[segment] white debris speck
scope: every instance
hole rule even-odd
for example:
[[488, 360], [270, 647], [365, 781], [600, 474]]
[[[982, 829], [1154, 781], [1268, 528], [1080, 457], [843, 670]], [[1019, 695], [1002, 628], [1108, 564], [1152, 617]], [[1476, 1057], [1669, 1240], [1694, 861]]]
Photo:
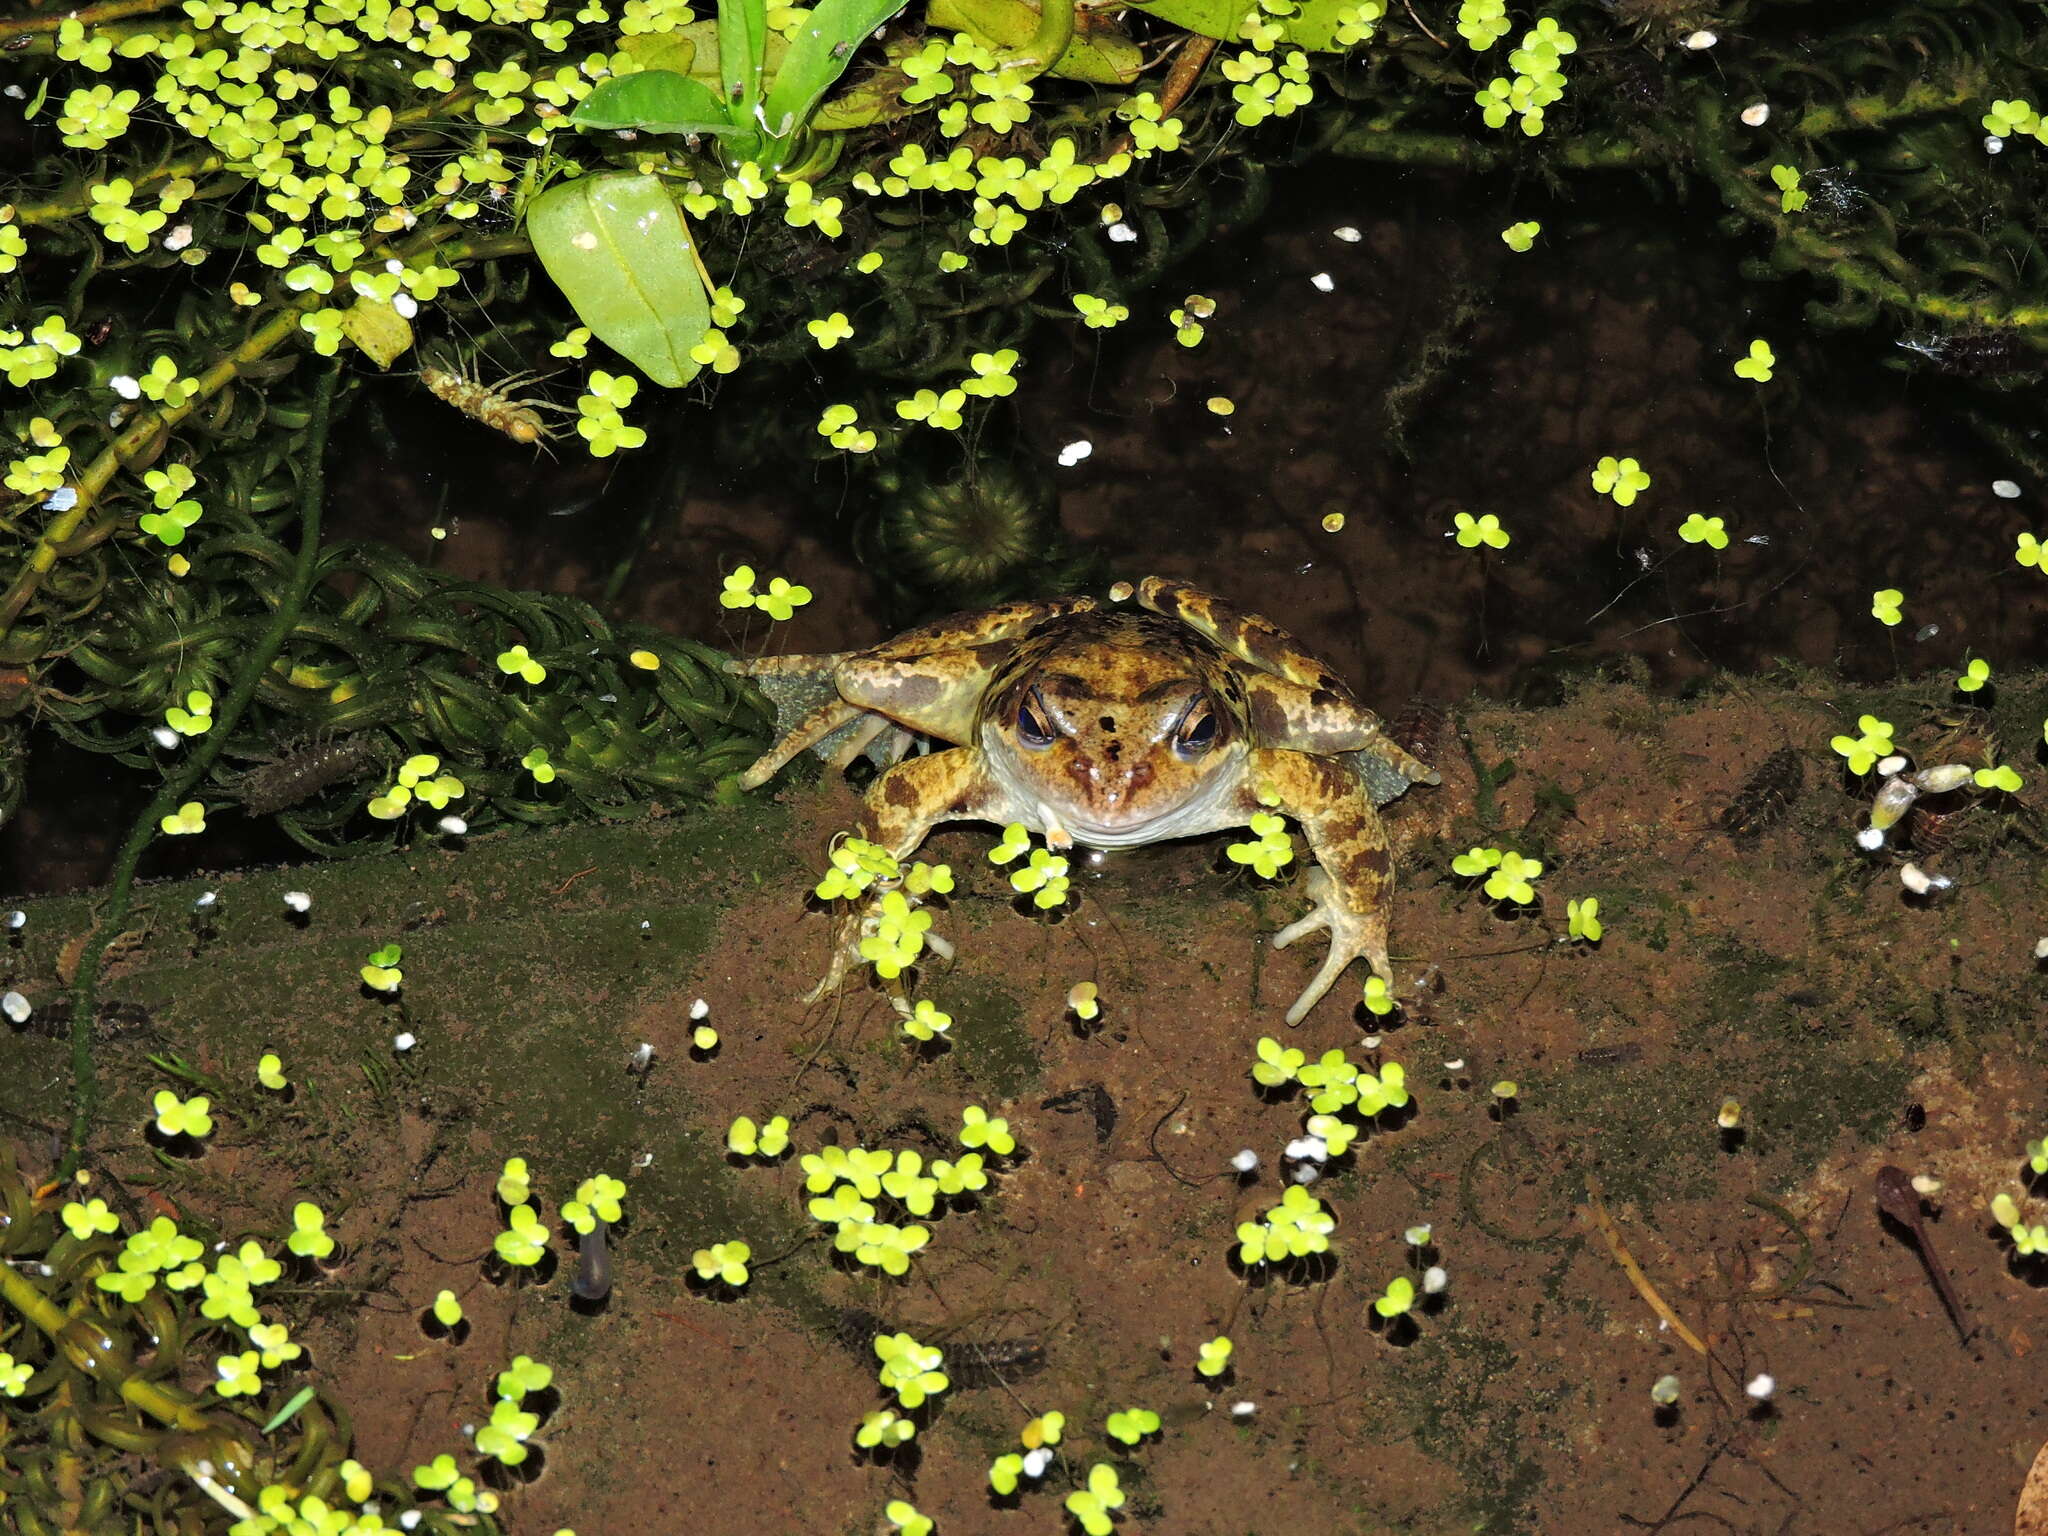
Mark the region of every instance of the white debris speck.
[[1321, 1176], [1321, 1168], [1315, 1162], [1303, 1162], [1293, 1170], [1292, 1177], [1294, 1183], [1305, 1186], [1314, 1182]]
[[655, 1054], [655, 1049], [651, 1042], [641, 1042], [633, 1053], [629, 1062], [629, 1071], [636, 1073], [646, 1072]]
[[1939, 1179], [1923, 1174], [1916, 1174], [1911, 1177], [1911, 1185], [1916, 1193], [1924, 1198], [1938, 1194], [1943, 1186]]
[[156, 726], [151, 733], [153, 738], [160, 748], [167, 751], [174, 750], [179, 746], [181, 739], [177, 732], [166, 726]]
[[2033, 953], [2036, 960], [2048, 960], [2048, 937], [2044, 937], [2037, 940]]
[[466, 820], [460, 816], [449, 815], [441, 818], [436, 824], [439, 831], [448, 836], [461, 836], [467, 833], [468, 827]]
[[27, 922], [27, 915], [25, 911], [16, 909], [10, 911], [6, 914], [5, 925], [11, 931], [17, 932], [24, 928]]
[[174, 227], [165, 237], [162, 243], [165, 249], [174, 252], [182, 251], [192, 243], [194, 233], [190, 224], [181, 224]]
[[1692, 33], [1683, 39], [1682, 46], [1691, 51], [1702, 51], [1713, 48], [1719, 41], [1717, 34], [1703, 29]]
[[31, 1013], [31, 1006], [25, 996], [17, 991], [11, 990], [0, 996], [0, 1012], [4, 1012], [8, 1019], [18, 1025], [26, 1022]]
[[218, 892], [210, 890], [204, 892], [193, 901], [193, 910], [199, 912], [207, 911], [218, 903]]
[[1362, 1043], [1363, 1048], [1368, 1051], [1374, 1051], [1379, 1049], [1383, 1038], [1377, 1034], [1364, 1037]]
[[2021, 493], [2019, 485], [2010, 479], [2000, 479], [1992, 481], [1991, 488], [1994, 495], [2004, 499], [2016, 499]]
[[1403, 1234], [1404, 1241], [1412, 1246], [1420, 1247], [1428, 1244], [1432, 1238], [1432, 1226], [1426, 1222], [1406, 1228]]
[[1117, 222], [1108, 226], [1106, 233], [1111, 243], [1135, 243], [1138, 238], [1138, 232], [1127, 223]]
[[1444, 1070], [1454, 1072], [1463, 1070], [1466, 1064], [1463, 1058], [1445, 1060], [1443, 1064]]
[[419, 1525], [421, 1518], [421, 1510], [409, 1510], [401, 1513], [398, 1517], [398, 1521], [401, 1527], [408, 1531], [412, 1531]]
[[1233, 1418], [1243, 1419], [1253, 1416], [1257, 1410], [1257, 1405], [1249, 1400], [1241, 1400], [1232, 1404], [1230, 1411]]
[[1355, 227], [1346, 225], [1336, 228], [1333, 232], [1335, 238], [1346, 243], [1357, 243], [1362, 240], [1362, 232]]
[[1320, 291], [1326, 293], [1333, 292], [1335, 285], [1333, 278], [1326, 272], [1318, 272], [1310, 278], [1311, 285]]
[[1879, 775], [1887, 778], [1897, 774], [1907, 765], [1908, 759], [1902, 754], [1894, 754], [1881, 759], [1875, 766]]
[[1742, 123], [1752, 128], [1764, 126], [1769, 118], [1771, 109], [1768, 103], [1758, 102], [1744, 109], [1740, 115]]
[[710, 1012], [710, 1006], [706, 1000], [700, 997], [693, 1002], [689, 1011], [689, 1016], [692, 1021], [700, 1021], [708, 1017]]
[[2004, 147], [2004, 141], [2002, 137], [1987, 134], [1983, 141], [1983, 148], [1987, 154], [1994, 155], [2001, 153]]
[[1858, 847], [1866, 851], [1874, 851], [1883, 846], [1885, 839], [1884, 830], [1873, 827], [1864, 827], [1857, 832], [1855, 840]]
[[1758, 1402], [1768, 1401], [1774, 1393], [1776, 1385], [1774, 1378], [1769, 1373], [1759, 1373], [1745, 1385], [1745, 1393]]
[[69, 511], [77, 505], [78, 493], [74, 486], [61, 486], [42, 503], [45, 510], [57, 512]]
[[402, 276], [405, 270], [404, 262], [397, 257], [388, 258], [384, 265], [386, 273], [396, 276]]
[[1023, 1469], [1026, 1474], [1035, 1479], [1041, 1477], [1050, 1463], [1052, 1453], [1049, 1448], [1041, 1447], [1027, 1452], [1023, 1458]]
[[391, 306], [399, 316], [408, 320], [416, 317], [419, 308], [416, 301], [410, 294], [400, 293], [391, 299]]
[[141, 392], [139, 382], [132, 376], [124, 374], [115, 376], [108, 381], [108, 387], [123, 399], [132, 401], [140, 398]]
[[1446, 1289], [1448, 1281], [1447, 1271], [1441, 1266], [1430, 1266], [1425, 1272], [1423, 1278], [1423, 1289], [1426, 1294], [1440, 1294]]
[[1071, 467], [1088, 458], [1093, 452], [1092, 442], [1085, 440], [1074, 440], [1060, 449], [1057, 457], [1061, 467]]
[[26, 91], [19, 85], [10, 84], [0, 92], [10, 99], [21, 100], [26, 98]]
[[410, 1032], [402, 1032], [394, 1036], [392, 1043], [394, 1050], [400, 1053], [409, 1052], [417, 1043], [416, 1036]]
[[284, 893], [282, 899], [285, 905], [293, 911], [302, 914], [308, 912], [313, 900], [308, 892], [294, 890]]
[[[1249, 1173], [1255, 1170], [1260, 1162], [1255, 1151], [1249, 1148], [1241, 1149], [1231, 1160], [1231, 1165], [1238, 1173]], [[2048, 940], [2044, 940], [2043, 944], [2048, 944]]]
[[1321, 1137], [1305, 1136], [1289, 1142], [1285, 1149], [1285, 1155], [1288, 1159], [1321, 1162], [1327, 1158], [1328, 1152], [1327, 1145]]
[[638, 1154], [632, 1161], [631, 1166], [636, 1171], [641, 1171], [650, 1166], [654, 1160], [655, 1155], [651, 1150]]

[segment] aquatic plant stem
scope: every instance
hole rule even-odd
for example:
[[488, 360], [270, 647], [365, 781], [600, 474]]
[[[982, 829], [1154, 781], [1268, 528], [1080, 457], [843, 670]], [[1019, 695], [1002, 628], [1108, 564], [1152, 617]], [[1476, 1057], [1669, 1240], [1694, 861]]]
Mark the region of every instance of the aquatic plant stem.
[[217, 760], [301, 614], [314, 584], [320, 538], [325, 453], [340, 364], [330, 364], [315, 386], [303, 457], [299, 512], [300, 538], [289, 585], [281, 595], [269, 624], [244, 661], [233, 688], [198, 747], [166, 781], [134, 823], [115, 863], [107, 905], [79, 960], [72, 991], [71, 1046], [73, 1081], [73, 1112], [60, 1177], [68, 1180], [78, 1167], [98, 1103], [99, 1086], [92, 1050], [98, 971], [106, 951], [127, 920], [139, 858], [157, 834], [160, 821], [182, 802]]

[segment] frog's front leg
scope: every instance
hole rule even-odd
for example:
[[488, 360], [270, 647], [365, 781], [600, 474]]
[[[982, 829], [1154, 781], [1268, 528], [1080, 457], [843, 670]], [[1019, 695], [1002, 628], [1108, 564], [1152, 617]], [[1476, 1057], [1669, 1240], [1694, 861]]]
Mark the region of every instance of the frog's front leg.
[[[950, 749], [907, 760], [886, 771], [869, 787], [857, 836], [880, 847], [900, 861], [909, 859], [937, 824], [958, 819], [1008, 823], [1023, 814], [1007, 792], [983, 766], [978, 753], [968, 749]], [[878, 913], [880, 898], [852, 909], [841, 921], [828, 972], [803, 1000], [813, 1002], [840, 986], [849, 965], [858, 961], [863, 924]], [[896, 998], [899, 1008], [907, 1008], [900, 995]]]
[[1277, 798], [1279, 809], [1300, 824], [1318, 864], [1308, 877], [1308, 893], [1316, 905], [1312, 911], [1274, 936], [1274, 947], [1283, 949], [1305, 935], [1327, 928], [1331, 946], [1322, 966], [1285, 1015], [1289, 1025], [1298, 1024], [1356, 958], [1364, 958], [1381, 981], [1392, 983], [1386, 941], [1394, 880], [1393, 861], [1386, 830], [1359, 777], [1339, 761], [1281, 749], [1261, 749], [1251, 754], [1246, 800], [1256, 810], [1258, 793]]

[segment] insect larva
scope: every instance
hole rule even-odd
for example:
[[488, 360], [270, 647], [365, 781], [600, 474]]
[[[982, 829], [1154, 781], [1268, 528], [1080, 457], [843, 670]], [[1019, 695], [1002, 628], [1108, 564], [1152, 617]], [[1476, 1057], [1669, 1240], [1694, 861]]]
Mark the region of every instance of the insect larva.
[[330, 786], [362, 776], [365, 771], [382, 763], [388, 755], [385, 740], [373, 733], [364, 732], [304, 745], [244, 774], [233, 788], [247, 815], [265, 816], [304, 802]]
[[431, 365], [422, 368], [419, 376], [423, 385], [435, 396], [466, 415], [524, 445], [552, 439], [559, 435], [542, 421], [539, 412], [544, 410], [567, 411], [565, 407], [537, 398], [512, 398], [512, 391], [537, 381], [540, 375], [530, 371], [511, 375], [493, 387], [449, 369]]

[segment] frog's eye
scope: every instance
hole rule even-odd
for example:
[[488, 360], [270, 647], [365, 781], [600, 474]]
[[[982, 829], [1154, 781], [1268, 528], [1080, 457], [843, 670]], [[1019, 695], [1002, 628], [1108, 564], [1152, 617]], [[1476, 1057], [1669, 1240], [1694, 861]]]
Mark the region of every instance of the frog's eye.
[[1198, 698], [1189, 707], [1173, 737], [1173, 746], [1175, 753], [1184, 759], [1192, 759], [1206, 753], [1215, 746], [1217, 738], [1217, 720], [1213, 705], [1207, 698]]
[[1019, 704], [1016, 719], [1016, 732], [1023, 745], [1035, 749], [1050, 747], [1055, 737], [1046, 724], [1043, 704], [1033, 689]]

